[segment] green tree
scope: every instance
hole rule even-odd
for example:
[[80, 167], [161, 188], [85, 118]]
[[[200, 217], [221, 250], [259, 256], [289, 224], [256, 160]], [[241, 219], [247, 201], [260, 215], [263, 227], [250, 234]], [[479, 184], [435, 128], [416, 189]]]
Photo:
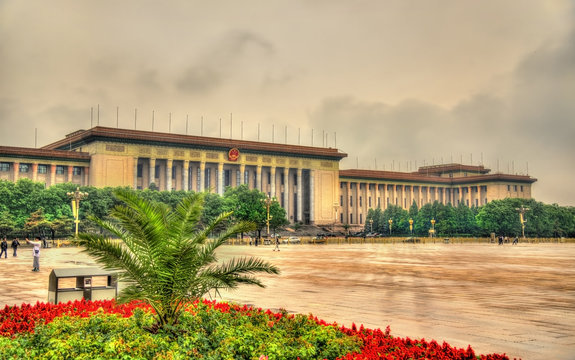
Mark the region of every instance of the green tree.
[[4, 238], [5, 237], [16, 229], [16, 224], [11, 214], [7, 211], [1, 211], [0, 214], [0, 237]]
[[120, 301], [142, 299], [151, 305], [155, 312], [156, 325], [150, 330], [154, 331], [161, 328], [169, 330], [178, 323], [179, 317], [186, 305], [213, 290], [234, 288], [241, 284], [263, 285], [253, 274], [260, 273], [278, 274], [279, 270], [273, 265], [256, 258], [235, 258], [219, 265], [214, 251], [228, 239], [238, 233], [254, 228], [252, 224], [245, 222], [238, 222], [221, 233], [217, 238], [209, 240], [208, 236], [220, 223], [225, 222], [232, 214], [224, 213], [212, 223], [202, 229], [198, 227], [202, 211], [204, 194], [190, 193], [173, 209], [163, 204], [146, 200], [137, 192], [117, 188], [114, 195], [123, 203], [112, 208], [111, 215], [116, 221], [112, 222], [99, 219], [92, 220], [120, 239], [121, 243], [101, 235], [82, 233], [80, 237], [87, 253], [92, 256], [107, 269], [118, 271], [122, 280], [128, 284], [121, 294]]
[[393, 221], [391, 228], [391, 234], [407, 234], [409, 230], [409, 221], [408, 223], [409, 216], [408, 212], [399, 206], [394, 205], [390, 205], [383, 213], [383, 219], [386, 226], [386, 233], [390, 234], [389, 221], [391, 218]]
[[31, 234], [44, 235], [51, 232], [51, 221], [47, 220], [45, 216], [42, 208], [41, 208], [31, 214], [24, 225], [24, 230]]

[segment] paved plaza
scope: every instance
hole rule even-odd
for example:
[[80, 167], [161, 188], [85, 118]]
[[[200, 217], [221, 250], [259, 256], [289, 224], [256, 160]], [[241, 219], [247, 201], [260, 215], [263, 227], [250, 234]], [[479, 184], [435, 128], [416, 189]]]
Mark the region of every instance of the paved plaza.
[[[219, 250], [220, 259], [226, 259], [234, 256], [255, 255], [276, 264], [282, 271], [282, 275], [265, 277], [266, 288], [243, 287], [231, 292], [222, 293], [223, 299], [273, 309], [284, 308], [291, 312], [312, 313], [322, 319], [350, 326], [352, 322], [371, 328], [384, 328], [389, 325], [394, 336], [433, 339], [459, 347], [470, 345], [479, 353], [505, 353], [509, 356], [535, 360], [552, 359], [565, 360], [574, 358], [575, 344], [575, 244], [521, 244], [517, 246], [489, 244], [352, 244], [348, 245], [283, 245], [280, 252], [272, 251], [273, 246], [226, 246]], [[0, 306], [47, 300], [48, 274], [54, 268], [94, 266], [94, 262], [75, 247], [43, 249], [40, 273], [31, 272], [32, 258], [30, 248], [21, 248], [17, 258], [0, 259]]]

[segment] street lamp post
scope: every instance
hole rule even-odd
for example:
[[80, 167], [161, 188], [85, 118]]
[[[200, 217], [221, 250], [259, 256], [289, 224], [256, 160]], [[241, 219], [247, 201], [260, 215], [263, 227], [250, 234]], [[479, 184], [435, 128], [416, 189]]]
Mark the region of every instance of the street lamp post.
[[389, 219], [388, 221], [389, 225], [389, 229], [390, 235], [390, 237], [392, 233], [392, 229], [393, 219]]
[[270, 206], [273, 202], [274, 200], [268, 196], [267, 195], [266, 199], [262, 199], [262, 201], [266, 206], [267, 213], [266, 217], [267, 235], [268, 239], [270, 236], [270, 221], [272, 218], [272, 216], [270, 216]]
[[88, 195], [89, 194], [85, 192], [81, 192], [78, 187], [74, 192], [67, 192], [67, 194], [71, 199], [71, 203], [73, 215], [75, 220], [74, 219], [75, 225], [75, 237], [78, 237], [79, 215], [79, 210], [80, 200], [85, 199]]
[[414, 223], [413, 219], [410, 218], [409, 221], [410, 233], [412, 237], [413, 235], [413, 223]]
[[521, 226], [522, 228], [522, 237], [525, 238], [525, 225], [526, 221], [524, 217], [524, 216], [526, 212], [527, 211], [531, 209], [527, 208], [522, 205], [520, 206], [522, 207], [516, 209], [519, 213]]
[[434, 237], [435, 235], [435, 231], [434, 226], [436, 222], [436, 221], [433, 217], [430, 222], [431, 222], [432, 229], [431, 230], [431, 236]]

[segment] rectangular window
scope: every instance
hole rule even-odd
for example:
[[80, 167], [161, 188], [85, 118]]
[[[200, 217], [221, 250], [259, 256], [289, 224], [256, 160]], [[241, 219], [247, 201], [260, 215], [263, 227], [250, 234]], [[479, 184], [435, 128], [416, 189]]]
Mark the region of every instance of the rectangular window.
[[510, 185], [507, 185], [507, 191], [511, 191], [511, 189]]
[[202, 189], [202, 191], [206, 189], [210, 189], [211, 183], [211, 167], [210, 169], [209, 167], [205, 169], [205, 178], [204, 189]]
[[360, 214], [359, 217], [359, 223], [362, 224], [363, 224], [363, 216], [362, 215], [364, 214]]
[[47, 170], [48, 166], [46, 165], [39, 164], [37, 170], [38, 174], [46, 174], [47, 172]]
[[340, 222], [343, 223], [343, 216], [344, 216], [342, 212], [340, 215]]
[[176, 167], [172, 167], [172, 179], [175, 179], [176, 177]]
[[520, 191], [523, 192], [524, 190], [524, 188], [522, 184], [520, 187]]
[[478, 201], [478, 199], [475, 199], [475, 206], [478, 207], [479, 206]]
[[73, 169], [73, 175], [76, 175], [77, 176], [82, 174], [82, 168], [77, 166], [74, 166]]
[[10, 164], [8, 163], [3, 163], [5, 162], [1, 163], [0, 164], [0, 171], [5, 172], [11, 171], [10, 170]]
[[142, 164], [138, 164], [137, 167], [137, 177], [140, 178], [143, 176], [143, 166]]
[[249, 188], [249, 173], [246, 169], [246, 171], [244, 171], [244, 184], [248, 185]]
[[297, 180], [297, 174], [294, 174], [294, 182], [293, 180], [294, 185], [298, 186], [296, 185], [298, 185]]
[[240, 186], [241, 174], [240, 170], [236, 170], [236, 187]]
[[380, 208], [381, 206], [381, 198], [378, 198], [377, 201], [377, 207]]
[[19, 167], [19, 172], [22, 173], [28, 173], [29, 171], [29, 164], [20, 164]]
[[372, 205], [372, 200], [370, 196], [368, 199], [368, 201], [369, 205], [368, 205], [371, 209]]
[[343, 195], [340, 195], [340, 206], [343, 206]]
[[360, 196], [359, 199], [359, 206], [362, 206], [362, 196]]
[[160, 175], [159, 176], [160, 172], [160, 165], [156, 165], [155, 168], [155, 178], [158, 179], [159, 179]]
[[354, 214], [350, 213], [350, 217], [349, 222], [352, 223], [353, 223], [353, 215]]
[[270, 184], [271, 184], [271, 173], [268, 172], [267, 175], [267, 183]]
[[514, 185], [514, 191], [517, 192], [517, 185]]
[[202, 190], [204, 189], [200, 189], [201, 183], [201, 169], [199, 166], [197, 169], [196, 184], [196, 188], [198, 192], [204, 191]]
[[56, 173], [57, 175], [61, 175], [65, 173], [64, 172], [65, 170], [63, 165], [57, 165], [56, 168]]
[[353, 206], [353, 198], [354, 197], [350, 196], [349, 205], [350, 207]]

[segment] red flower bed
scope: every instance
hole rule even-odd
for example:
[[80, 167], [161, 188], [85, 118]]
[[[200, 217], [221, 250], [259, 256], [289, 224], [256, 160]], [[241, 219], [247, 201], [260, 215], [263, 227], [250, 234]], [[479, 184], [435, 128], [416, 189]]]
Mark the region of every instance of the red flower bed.
[[98, 311], [106, 313], [115, 313], [120, 314], [124, 317], [128, 317], [132, 315], [132, 311], [137, 307], [144, 307], [144, 303], [135, 302], [124, 304], [118, 304], [114, 301], [107, 300], [103, 301], [90, 301], [83, 300], [57, 304], [37, 302], [35, 305], [25, 304], [18, 306], [11, 306], [6, 305], [4, 309], [0, 310], [0, 336], [11, 336], [18, 333], [29, 332], [33, 332], [37, 322], [50, 323], [55, 317], [66, 316], [71, 316], [88, 317], [93, 313]]
[[[455, 348], [444, 342], [441, 346], [435, 341], [416, 340], [391, 336], [389, 326], [385, 332], [379, 329], [374, 330], [364, 328], [362, 324], [358, 329], [354, 323], [351, 328], [339, 327], [340, 331], [348, 335], [358, 337], [364, 342], [360, 353], [352, 353], [340, 358], [342, 360], [353, 360], [372, 359], [395, 360], [409, 359], [418, 360], [436, 359], [441, 360], [475, 360], [479, 358], [483, 360], [510, 360], [505, 354], [476, 355], [470, 346], [466, 349]], [[34, 305], [24, 304], [20, 306], [7, 306], [0, 311], [0, 336], [12, 336], [19, 333], [28, 332], [33, 332], [37, 323], [50, 323], [55, 317], [66, 316], [88, 317], [95, 312], [112, 313], [120, 314], [124, 317], [130, 317], [135, 308], [150, 308], [146, 304], [139, 302], [133, 302], [126, 304], [117, 304], [114, 300], [98, 301], [81, 301], [56, 304], [38, 302]], [[211, 309], [226, 313], [233, 309], [244, 316], [250, 316], [255, 313], [264, 311], [247, 306], [232, 305], [213, 301], [203, 300], [209, 311]], [[267, 310], [265, 312], [270, 318], [269, 326], [273, 327], [274, 323], [285, 315]], [[328, 323], [310, 315], [311, 319], [323, 326], [338, 326], [334, 323]], [[191, 307], [188, 311], [193, 313], [197, 307]]]

